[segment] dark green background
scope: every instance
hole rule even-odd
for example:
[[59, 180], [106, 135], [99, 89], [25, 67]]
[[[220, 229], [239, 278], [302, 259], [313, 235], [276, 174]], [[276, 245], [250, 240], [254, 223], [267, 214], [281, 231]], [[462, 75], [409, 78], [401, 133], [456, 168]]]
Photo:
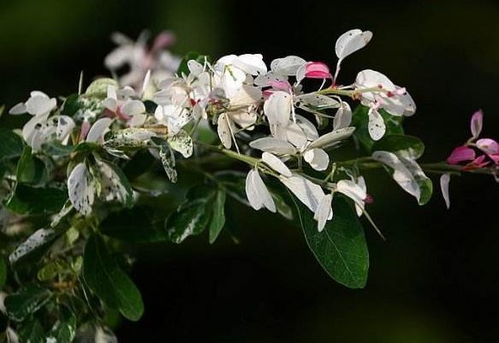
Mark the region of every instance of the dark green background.
[[[329, 279], [309, 252], [300, 231], [276, 217], [262, 211], [254, 212], [235, 206], [229, 226], [239, 233], [240, 244], [235, 245], [226, 234], [213, 246], [208, 246], [207, 237], [192, 238], [180, 246], [164, 245], [142, 247], [133, 276], [144, 295], [147, 314], [139, 323], [123, 323], [117, 331], [120, 342], [395, 342], [493, 342], [499, 340], [499, 263], [498, 186], [490, 177], [466, 176], [453, 178], [451, 182], [452, 209], [446, 211], [438, 190], [428, 206], [421, 207], [380, 172], [369, 175], [369, 191], [376, 200], [369, 210], [388, 239], [385, 243], [367, 228], [371, 257], [370, 279], [365, 290], [348, 290]], [[145, 28], [155, 33], [163, 29], [175, 30], [179, 39], [173, 51], [180, 54], [195, 50], [215, 56], [230, 53], [262, 52], [267, 61], [290, 54], [335, 65], [334, 43], [338, 34], [355, 27], [374, 31], [371, 45], [345, 60], [340, 80], [348, 84], [363, 67], [379, 70], [410, 91], [418, 105], [417, 115], [406, 121], [407, 133], [421, 137], [428, 145], [423, 161], [431, 162], [445, 158], [452, 147], [468, 138], [469, 117], [478, 107], [485, 111], [485, 135], [499, 137], [499, 3], [492, 1], [304, 1], [298, 4], [286, 2], [205, 1], [113, 1], [3, 0], [0, 5], [0, 102], [9, 106], [26, 99], [31, 89], [42, 89], [51, 95], [72, 93], [76, 90], [79, 72], [83, 69], [86, 75], [104, 75], [103, 58], [113, 47], [108, 35], [116, 29], [135, 37]]]

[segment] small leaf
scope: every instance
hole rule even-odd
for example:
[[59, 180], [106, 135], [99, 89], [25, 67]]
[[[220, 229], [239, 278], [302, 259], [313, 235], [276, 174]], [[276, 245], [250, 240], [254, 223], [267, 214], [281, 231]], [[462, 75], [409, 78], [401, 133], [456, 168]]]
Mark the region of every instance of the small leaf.
[[22, 288], [17, 292], [6, 297], [5, 302], [6, 311], [9, 318], [15, 321], [21, 321], [30, 315], [34, 314], [48, 302], [52, 294], [48, 289], [33, 285], [29, 285]]
[[385, 135], [382, 139], [374, 143], [372, 147], [372, 151], [389, 151], [401, 156], [413, 159], [418, 159], [423, 155], [425, 148], [424, 143], [418, 138], [413, 136], [403, 135]]
[[63, 314], [60, 319], [53, 327], [46, 342], [49, 342], [49, 338], [51, 338], [57, 343], [72, 343], [76, 335], [76, 330], [77, 324], [75, 316], [67, 310], [62, 313]]
[[196, 186], [190, 189], [186, 197], [186, 199], [177, 209], [177, 210], [168, 217], [165, 225], [168, 231], [168, 235], [171, 241], [178, 244], [182, 242], [188, 237], [192, 235], [197, 235], [203, 232], [208, 225], [210, 218], [212, 207], [212, 202], [215, 195], [214, 189], [204, 185]]
[[71, 95], [67, 97], [62, 106], [61, 113], [63, 115], [65, 115], [71, 117], [79, 110], [83, 108], [84, 104], [83, 103], [80, 99], [78, 94], [71, 94]]
[[34, 184], [40, 184], [42, 180], [46, 177], [46, 171], [44, 163], [39, 159], [32, 155], [32, 151], [29, 146], [25, 146], [22, 154], [19, 160], [17, 165], [17, 169], [16, 173], [17, 181], [21, 183]]
[[216, 193], [214, 202], [213, 207], [213, 212], [209, 228], [209, 240], [210, 244], [213, 244], [222, 230], [225, 223], [225, 212], [224, 205], [225, 207], [226, 194], [224, 190], [219, 189]]
[[193, 152], [193, 143], [192, 139], [185, 130], [180, 130], [177, 134], [168, 138], [168, 142], [171, 148], [176, 151], [182, 154], [185, 159], [191, 156]]
[[175, 168], [175, 157], [173, 152], [169, 145], [165, 142], [160, 145], [159, 154], [162, 165], [168, 178], [172, 183], [176, 183], [177, 181], [177, 172]]
[[11, 211], [21, 214], [47, 214], [59, 211], [65, 203], [67, 199], [67, 195], [65, 191], [57, 188], [49, 188], [51, 187], [41, 188], [33, 187], [21, 184], [17, 184], [15, 190], [5, 205]]
[[21, 137], [10, 130], [4, 128], [0, 128], [0, 160], [16, 157], [20, 156], [23, 151], [23, 142]]
[[369, 265], [369, 255], [363, 229], [357, 217], [355, 212], [346, 199], [341, 196], [335, 196], [333, 203], [334, 216], [332, 220], [328, 221], [323, 231], [319, 232], [317, 228], [317, 223], [313, 218], [313, 213], [293, 198], [295, 203], [300, 224], [304, 232], [307, 243], [309, 247], [320, 264], [328, 274], [331, 277], [338, 282], [350, 288], [362, 288], [366, 285]]
[[83, 276], [86, 284], [105, 304], [111, 308], [119, 310], [123, 316], [130, 320], [135, 321], [139, 320], [144, 311], [144, 307], [141, 295], [134, 283], [120, 267], [109, 251], [101, 236], [94, 235], [89, 238], [86, 244], [84, 254]]

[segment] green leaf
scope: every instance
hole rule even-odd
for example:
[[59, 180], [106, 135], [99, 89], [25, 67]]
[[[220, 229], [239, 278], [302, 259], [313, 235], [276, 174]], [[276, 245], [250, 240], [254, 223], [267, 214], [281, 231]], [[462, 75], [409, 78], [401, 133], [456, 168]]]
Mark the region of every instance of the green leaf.
[[25, 146], [22, 154], [19, 160], [17, 165], [17, 169], [16, 173], [17, 181], [21, 183], [34, 184], [40, 184], [42, 180], [46, 177], [46, 171], [45, 164], [39, 159], [32, 155], [32, 151], [29, 146]]
[[168, 231], [169, 239], [173, 242], [178, 244], [182, 242], [188, 237], [194, 235], [198, 235], [203, 232], [208, 225], [213, 206], [212, 202], [215, 195], [215, 190], [211, 187], [204, 185], [196, 186], [190, 189], [186, 197], [186, 200], [178, 207], [176, 211], [167, 218], [165, 225]]
[[61, 189], [48, 187], [44, 188], [40, 188], [19, 184], [15, 187], [15, 190], [5, 205], [11, 211], [21, 214], [47, 214], [59, 211], [64, 205], [67, 199], [67, 192]]
[[213, 212], [211, 217], [211, 221], [209, 227], [209, 240], [210, 244], [213, 244], [222, 230], [225, 223], [225, 211], [224, 207], [225, 207], [226, 194], [224, 190], [219, 189], [216, 193], [214, 202], [213, 207]]
[[23, 142], [21, 137], [10, 130], [4, 128], [0, 128], [0, 160], [16, 157], [20, 156], [23, 151]]
[[85, 96], [98, 98], [101, 99], [105, 99], [107, 95], [107, 92], [108, 86], [113, 86], [117, 88], [119, 87], [118, 83], [113, 79], [109, 78], [100, 78], [95, 80], [88, 86], [88, 87], [85, 92]]
[[189, 75], [190, 73], [189, 69], [188, 68], [187, 62], [191, 60], [195, 60], [200, 63], [204, 65], [205, 60], [209, 60], [209, 57], [206, 55], [202, 55], [197, 52], [189, 52], [183, 57], [178, 69], [177, 70], [177, 74], [181, 76], [182, 74]]
[[431, 198], [433, 191], [433, 185], [431, 179], [427, 177], [422, 169], [417, 162], [412, 159], [408, 158], [398, 155], [400, 160], [412, 174], [420, 189], [420, 196], [418, 200], [418, 205], [425, 205]]
[[45, 334], [44, 330], [38, 319], [31, 318], [24, 323], [19, 331], [19, 337], [21, 338], [21, 342], [26, 342], [30, 343], [31, 342], [35, 343], [36, 342], [41, 342], [39, 343], [45, 342]]
[[54, 141], [43, 144], [42, 148], [44, 152], [48, 155], [53, 156], [67, 156], [71, 154], [74, 150], [75, 146], [71, 145], [64, 145], [60, 142], [58, 141]]
[[7, 275], [7, 265], [3, 256], [0, 256], [0, 291], [4, 286], [6, 281]]
[[140, 292], [133, 282], [128, 276], [120, 267], [117, 262], [110, 253], [103, 239], [99, 236], [93, 234], [86, 243], [84, 254], [83, 276], [86, 284], [106, 305], [121, 312], [123, 316], [130, 320], [135, 321], [139, 320], [143, 314], [144, 310], [144, 306]]
[[145, 207], [137, 207], [132, 209], [112, 213], [101, 223], [101, 232], [111, 237], [125, 241], [135, 243], [163, 242], [168, 240], [168, 236], [161, 221], [161, 225], [157, 225], [157, 221], [154, 217], [154, 214]]
[[[360, 104], [353, 113], [352, 120], [352, 126], [357, 127], [353, 135], [355, 139], [359, 142], [363, 149], [369, 154], [373, 151], [372, 147], [375, 142], [371, 138], [369, 134], [368, 127], [368, 121], [369, 123], [368, 114], [369, 108]], [[403, 117], [393, 116], [389, 114], [384, 110], [380, 110], [379, 112], [383, 118], [386, 126], [386, 130], [385, 135], [394, 135], [392, 134], [402, 135], [404, 134], [403, 127], [402, 128]]]
[[374, 143], [372, 147], [372, 151], [389, 151], [401, 156], [413, 159], [418, 159], [423, 155], [425, 148], [424, 143], [418, 138], [413, 136], [403, 135], [388, 135], [384, 134], [386, 135], [380, 140]]
[[62, 314], [59, 321], [55, 324], [50, 333], [48, 337], [55, 339], [55, 343], [72, 343], [76, 335], [77, 322], [75, 316], [67, 310], [60, 314]]
[[62, 106], [61, 113], [63, 115], [70, 116], [68, 117], [73, 117], [79, 109], [81, 109], [84, 105], [80, 98], [78, 94], [71, 94], [71, 95], [67, 97]]
[[6, 311], [9, 318], [15, 321], [21, 321], [30, 315], [34, 314], [48, 302], [52, 294], [48, 289], [33, 285], [29, 285], [22, 288], [17, 292], [6, 297], [5, 302]]
[[350, 288], [363, 288], [366, 284], [369, 265], [369, 255], [363, 229], [357, 217], [355, 212], [346, 199], [341, 196], [334, 196], [333, 209], [334, 216], [332, 220], [328, 221], [323, 231], [318, 233], [317, 223], [313, 218], [313, 213], [295, 199], [293, 197], [297, 210], [297, 214], [307, 242], [309, 247], [320, 264], [328, 274], [331, 277], [338, 282]]
[[26, 258], [42, 250], [52, 243], [52, 242], [61, 234], [52, 229], [39, 229], [26, 239], [23, 243], [19, 244], [13, 252], [9, 256], [9, 261], [12, 265], [22, 259]]

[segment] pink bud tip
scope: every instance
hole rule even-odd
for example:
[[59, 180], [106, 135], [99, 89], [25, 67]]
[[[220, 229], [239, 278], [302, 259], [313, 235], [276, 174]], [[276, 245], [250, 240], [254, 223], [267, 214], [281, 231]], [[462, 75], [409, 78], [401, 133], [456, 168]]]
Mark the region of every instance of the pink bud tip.
[[332, 78], [332, 76], [329, 69], [327, 65], [321, 62], [310, 62], [306, 64], [305, 71], [305, 77], [309, 78], [313, 78], [322, 79]]
[[454, 165], [463, 162], [474, 160], [476, 155], [474, 150], [468, 147], [464, 146], [460, 146], [455, 148], [447, 159], [447, 163], [450, 164]]

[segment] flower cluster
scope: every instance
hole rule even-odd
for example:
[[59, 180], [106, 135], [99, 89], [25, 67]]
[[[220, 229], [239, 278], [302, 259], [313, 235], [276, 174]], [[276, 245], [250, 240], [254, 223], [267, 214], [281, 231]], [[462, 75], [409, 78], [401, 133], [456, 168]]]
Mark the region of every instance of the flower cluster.
[[[371, 31], [349, 30], [337, 40], [335, 48], [338, 61], [334, 77], [325, 63], [305, 60], [297, 56], [289, 56], [273, 60], [268, 68], [260, 54], [227, 55], [210, 64], [206, 57], [188, 60], [186, 70], [177, 75], [157, 75], [156, 84], [150, 82], [151, 72], [146, 72], [140, 92], [109, 79], [97, 81], [84, 93], [100, 111], [96, 116], [82, 115], [83, 119], [76, 126], [73, 118], [61, 114], [55, 99], [37, 91], [24, 103], [15, 106], [10, 113], [17, 114], [27, 112], [34, 117], [23, 127], [23, 138], [36, 152], [48, 141], [57, 141], [63, 144], [77, 144], [82, 141], [100, 144], [112, 155], [125, 157], [120, 148], [127, 145], [146, 145], [152, 138], [161, 136], [156, 129], [164, 127], [170, 148], [189, 158], [193, 150], [193, 139], [183, 128], [193, 123], [215, 125], [220, 141], [225, 149], [234, 149], [240, 154], [243, 137], [247, 147], [263, 153], [253, 164], [246, 180], [247, 199], [254, 209], [266, 208], [275, 213], [276, 207], [261, 177], [261, 173], [275, 176], [305, 205], [313, 212], [321, 231], [327, 221], [333, 218], [331, 204], [333, 193], [341, 193], [353, 200], [361, 216], [367, 195], [365, 182], [361, 175], [350, 173], [347, 179], [331, 182], [332, 173], [318, 183], [303, 170], [302, 160], [315, 170], [321, 172], [331, 169], [332, 162], [328, 151], [338, 146], [354, 133], [351, 105], [343, 98], [355, 99], [368, 108], [368, 134], [376, 142], [385, 136], [386, 126], [381, 110], [393, 117], [411, 116], [415, 111], [415, 104], [405, 88], [397, 86], [380, 72], [368, 69], [359, 72], [354, 82], [346, 86], [338, 84], [338, 76], [342, 60], [351, 54], [364, 47], [372, 37]], [[80, 213], [88, 215], [98, 194], [105, 199], [126, 199], [118, 183], [109, 189], [95, 186], [95, 175], [100, 175], [100, 183], [112, 184], [117, 177], [104, 161], [97, 157], [95, 165], [82, 160], [68, 175], [68, 194], [72, 204]], [[170, 41], [168, 34], [163, 33], [156, 40], [152, 49], [147, 52], [142, 41], [133, 44], [120, 35], [115, 37], [122, 45], [107, 57], [106, 64], [114, 69], [127, 61], [133, 69], [120, 82], [137, 85], [137, 78], [148, 68], [155, 67], [155, 60], [149, 56]], [[391, 152], [372, 156], [395, 170], [395, 178], [409, 192], [419, 198], [419, 187], [408, 167]], [[322, 80], [319, 88], [305, 91], [305, 82], [310, 79]], [[334, 119], [332, 128], [321, 134], [318, 128], [326, 119]], [[155, 106], [154, 113], [147, 113], [145, 101], [151, 101]], [[105, 140], [105, 133], [112, 127], [113, 133]], [[75, 141], [67, 140], [75, 130]], [[157, 85], [154, 92], [145, 91]]]
[[[482, 115], [479, 111], [472, 118], [472, 138], [452, 152], [446, 163], [421, 164], [418, 160], [424, 153], [424, 145], [418, 138], [404, 134], [402, 121], [416, 112], [415, 103], [405, 88], [397, 85], [382, 73], [369, 69], [360, 71], [354, 80], [340, 83], [340, 71], [345, 58], [367, 46], [372, 38], [372, 32], [355, 29], [340, 35], [335, 44], [336, 63], [334, 72], [325, 62], [290, 55], [265, 63], [262, 54], [227, 55], [213, 61], [206, 56], [191, 53], [181, 60], [165, 49], [173, 43], [173, 34], [162, 32], [149, 48], [144, 35], [136, 43], [118, 33], [112, 36], [119, 47], [106, 57], [105, 63], [115, 77], [95, 79], [83, 92], [81, 78], [78, 93], [56, 98], [34, 90], [27, 100], [12, 107], [9, 112], [26, 120], [21, 131], [0, 129], [0, 171], [4, 177], [0, 187], [2, 199], [1, 219], [9, 228], [1, 232], [14, 240], [1, 249], [8, 252], [11, 270], [34, 254], [37, 258], [27, 282], [35, 287], [10, 288], [2, 294], [0, 310], [29, 330], [39, 308], [70, 309], [71, 315], [47, 316], [51, 318], [69, 317], [68, 322], [44, 323], [51, 337], [70, 332], [74, 339], [76, 322], [83, 335], [109, 334], [107, 328], [92, 326], [97, 312], [86, 304], [103, 302], [102, 314], [108, 307], [135, 321], [144, 313], [140, 292], [113, 258], [114, 239], [130, 243], [167, 241], [177, 243], [208, 230], [210, 244], [215, 241], [225, 225], [225, 200], [231, 198], [257, 210], [266, 209], [300, 225], [310, 248], [321, 265], [332, 278], [350, 288], [360, 288], [366, 285], [369, 258], [365, 237], [359, 218], [363, 216], [381, 234], [366, 210], [375, 197], [368, 194], [366, 169], [382, 169], [421, 205], [428, 203], [434, 186], [426, 173], [443, 174], [441, 184], [447, 203], [449, 174], [469, 171], [497, 175], [499, 156], [498, 142], [488, 138], [480, 138]], [[22, 307], [17, 298], [36, 297], [37, 306]], [[178, 193], [182, 189], [183, 201], [167, 196]], [[3, 267], [0, 262], [0, 289]]]

